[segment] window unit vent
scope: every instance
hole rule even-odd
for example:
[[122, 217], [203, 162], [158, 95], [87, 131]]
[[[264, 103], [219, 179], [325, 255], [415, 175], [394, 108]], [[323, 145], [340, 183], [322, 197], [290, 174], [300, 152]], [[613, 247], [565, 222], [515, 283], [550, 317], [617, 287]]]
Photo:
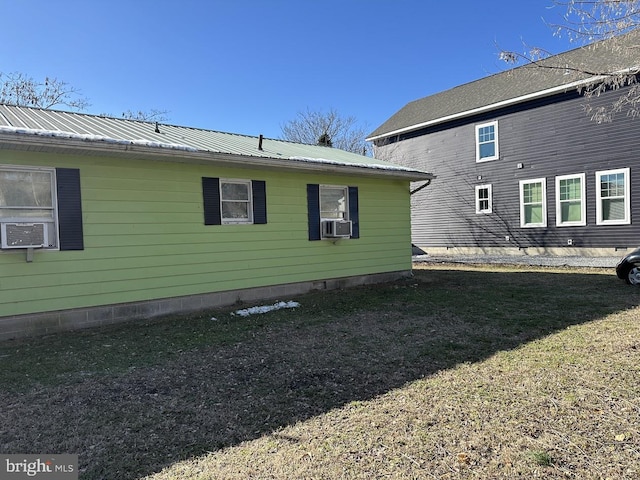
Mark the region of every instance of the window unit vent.
[[349, 238], [352, 233], [352, 222], [343, 220], [324, 220], [322, 223], [322, 229], [323, 237], [332, 238]]
[[0, 227], [1, 245], [2, 249], [12, 249], [41, 248], [47, 246], [47, 241], [48, 235], [47, 228], [47, 224], [43, 223], [1, 223]]

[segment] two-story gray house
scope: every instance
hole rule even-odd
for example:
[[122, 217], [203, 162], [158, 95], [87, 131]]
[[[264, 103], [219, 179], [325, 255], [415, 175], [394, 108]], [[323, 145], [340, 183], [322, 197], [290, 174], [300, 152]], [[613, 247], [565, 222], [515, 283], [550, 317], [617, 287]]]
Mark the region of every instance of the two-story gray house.
[[[632, 86], [607, 90], [597, 97], [586, 99], [580, 88], [602, 81], [597, 73], [639, 67], [640, 57], [632, 48], [614, 52], [606, 41], [591, 47], [578, 48], [546, 59], [535, 65], [529, 64], [498, 73], [407, 104], [372, 133], [368, 139], [374, 143], [376, 156], [404, 166], [432, 172], [436, 177], [428, 188], [421, 189], [412, 196], [412, 243], [429, 253], [516, 253], [535, 254], [617, 255], [640, 244], [640, 120], [621, 112], [610, 122], [595, 122], [585, 111], [585, 107], [595, 109], [609, 105]], [[640, 30], [626, 35], [630, 42], [640, 37]]]

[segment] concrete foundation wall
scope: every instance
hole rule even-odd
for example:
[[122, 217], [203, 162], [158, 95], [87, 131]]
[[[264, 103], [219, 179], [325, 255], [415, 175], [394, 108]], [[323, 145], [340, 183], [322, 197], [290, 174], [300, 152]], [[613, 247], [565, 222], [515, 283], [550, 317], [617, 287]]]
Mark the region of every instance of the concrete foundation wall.
[[237, 304], [246, 304], [265, 300], [286, 299], [312, 291], [325, 290], [333, 290], [363, 285], [389, 282], [411, 276], [411, 270], [385, 273], [303, 282], [214, 293], [102, 306], [14, 316], [0, 317], [0, 341], [17, 338], [42, 335], [71, 330], [94, 327], [128, 321], [154, 318], [174, 314], [185, 314]]

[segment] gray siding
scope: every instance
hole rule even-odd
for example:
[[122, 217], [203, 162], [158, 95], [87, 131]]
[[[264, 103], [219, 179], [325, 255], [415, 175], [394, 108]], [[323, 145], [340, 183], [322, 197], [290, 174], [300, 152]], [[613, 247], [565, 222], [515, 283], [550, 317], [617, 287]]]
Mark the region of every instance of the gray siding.
[[[437, 176], [430, 186], [412, 196], [412, 243], [422, 247], [564, 247], [571, 238], [574, 246], [592, 248], [634, 247], [640, 243], [640, 120], [620, 115], [611, 123], [598, 125], [589, 119], [583, 109], [584, 99], [573, 92], [553, 98], [530, 103], [409, 134], [393, 143], [376, 147], [376, 157], [431, 172]], [[631, 191], [631, 225], [605, 226], [596, 224], [596, 171], [630, 167]], [[556, 227], [556, 175], [586, 174], [587, 226]], [[547, 228], [520, 228], [519, 180], [545, 178], [547, 193]], [[475, 125], [493, 120], [499, 121], [499, 159], [480, 163], [475, 162]], [[475, 185], [491, 184], [493, 192], [493, 214], [475, 214]], [[594, 102], [610, 102], [612, 96], [619, 96], [620, 92], [610, 92]]]

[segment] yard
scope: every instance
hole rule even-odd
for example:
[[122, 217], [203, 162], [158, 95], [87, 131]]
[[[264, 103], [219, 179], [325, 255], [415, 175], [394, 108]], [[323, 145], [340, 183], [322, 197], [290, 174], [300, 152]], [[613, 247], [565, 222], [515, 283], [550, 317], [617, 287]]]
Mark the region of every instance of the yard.
[[640, 290], [625, 286], [610, 269], [586, 269], [440, 265], [417, 266], [412, 280], [335, 292], [317, 292], [295, 299], [301, 306], [245, 317], [231, 314], [241, 306], [185, 318], [173, 318], [0, 344], [0, 452], [5, 453], [78, 453], [82, 479], [150, 479], [154, 480], [213, 479], [487, 479], [491, 478], [600, 479], [636, 479], [640, 474]]

